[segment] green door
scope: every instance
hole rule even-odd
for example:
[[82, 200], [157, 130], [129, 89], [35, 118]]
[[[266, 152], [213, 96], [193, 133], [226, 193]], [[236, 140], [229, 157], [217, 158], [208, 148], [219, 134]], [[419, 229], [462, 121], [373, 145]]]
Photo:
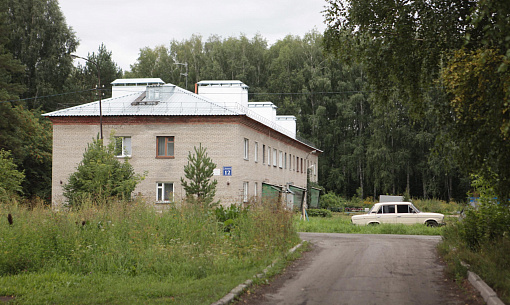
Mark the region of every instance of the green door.
[[281, 189], [282, 188], [277, 186], [269, 184], [263, 183], [262, 184], [262, 200], [266, 202], [271, 202], [278, 203], [280, 198]]

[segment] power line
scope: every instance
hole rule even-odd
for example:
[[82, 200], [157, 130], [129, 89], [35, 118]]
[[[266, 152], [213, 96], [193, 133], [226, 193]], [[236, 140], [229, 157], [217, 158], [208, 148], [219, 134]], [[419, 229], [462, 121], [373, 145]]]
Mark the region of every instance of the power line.
[[27, 98], [11, 100], [4, 101], [0, 101], [0, 103], [16, 102], [25, 101], [31, 100], [48, 98], [53, 97], [67, 95], [79, 93], [92, 91], [96, 91], [95, 87], [94, 89], [90, 89], [78, 91], [63, 93], [56, 94], [50, 95], [42, 96]]
[[[381, 90], [358, 90], [336, 91], [328, 91], [306, 92], [256, 92], [248, 93], [248, 95], [311, 95], [326, 95], [345, 94], [368, 93], [378, 92], [390, 90], [394, 89], [383, 89]], [[98, 91], [94, 87], [93, 89], [89, 89], [64, 93], [42, 96], [35, 97], [4, 101], [0, 101], [0, 103], [14, 102], [18, 102], [38, 99], [42, 99], [73, 94], [94, 91]], [[240, 94], [238, 93], [207, 93], [210, 94], [223, 94], [221, 95], [230, 94]], [[189, 94], [184, 92], [175, 92], [172, 94]], [[431, 87], [427, 90], [434, 89], [441, 89], [441, 87]], [[117, 90], [118, 91], [122, 91], [134, 93], [133, 91], [127, 90]], [[100, 89], [100, 91], [105, 91], [110, 89]]]

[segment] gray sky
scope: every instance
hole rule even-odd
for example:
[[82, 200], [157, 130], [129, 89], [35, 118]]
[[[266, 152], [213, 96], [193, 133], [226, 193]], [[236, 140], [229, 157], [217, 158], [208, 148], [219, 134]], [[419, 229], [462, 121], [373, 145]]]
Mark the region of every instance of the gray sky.
[[323, 32], [325, 28], [324, 19], [321, 12], [326, 4], [324, 0], [219, 0], [215, 1], [201, 0], [191, 0], [185, 1], [165, 0], [59, 0], [60, 5], [68, 25], [75, 31], [80, 43], [76, 55], [86, 57], [88, 53], [97, 52], [99, 46], [102, 42], [112, 52], [113, 60], [125, 71], [130, 69], [129, 65], [135, 63], [141, 48], [162, 45], [168, 46], [171, 40], [181, 41], [190, 38], [192, 34], [201, 34], [205, 40], [214, 33], [224, 38], [233, 36], [237, 37], [242, 33], [251, 39], [257, 32], [271, 44], [289, 34], [301, 36], [314, 29]]

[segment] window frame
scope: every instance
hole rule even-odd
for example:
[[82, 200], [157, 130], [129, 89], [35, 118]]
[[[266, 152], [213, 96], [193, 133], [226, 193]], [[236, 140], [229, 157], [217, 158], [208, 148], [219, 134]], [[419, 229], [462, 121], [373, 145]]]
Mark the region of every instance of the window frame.
[[[117, 151], [118, 147], [118, 140], [122, 140], [120, 142], [121, 155], [117, 154], [115, 156], [120, 158], [131, 157], [132, 155], [132, 137], [130, 136], [116, 136], [114, 137], [115, 143], [115, 151]], [[128, 151], [124, 147], [129, 146], [129, 154], [126, 154], [124, 153]], [[126, 145], [126, 139], [129, 139], [129, 145]]]
[[246, 203], [248, 202], [249, 190], [249, 182], [247, 181], [243, 181], [243, 202]]
[[[159, 203], [167, 203], [174, 202], [175, 200], [175, 184], [172, 182], [156, 182], [156, 202]], [[165, 194], [166, 196], [165, 187], [167, 185], [171, 185], [171, 197], [169, 200], [165, 200]], [[164, 198], [160, 198], [160, 188], [161, 190], [161, 194]]]
[[[175, 158], [175, 137], [173, 136], [157, 136], [156, 139], [156, 158], [162, 158], [171, 159]], [[159, 153], [159, 149], [160, 139], [165, 139], [164, 148], [165, 150], [165, 154], [164, 155], [160, 155]], [[171, 143], [172, 143], [172, 147], [173, 153], [172, 155], [168, 155], [168, 144]], [[171, 141], [168, 140], [171, 138]]]
[[275, 148], [273, 148], [273, 166], [276, 167], [277, 167], [278, 155], [278, 150]]
[[254, 143], [254, 162], [258, 163], [258, 143], [256, 140]]
[[249, 160], [249, 139], [245, 138], [244, 139], [244, 160]]

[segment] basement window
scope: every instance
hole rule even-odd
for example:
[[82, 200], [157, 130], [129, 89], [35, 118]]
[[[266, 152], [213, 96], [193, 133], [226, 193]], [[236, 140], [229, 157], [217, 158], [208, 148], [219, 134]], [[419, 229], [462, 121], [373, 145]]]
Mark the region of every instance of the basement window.
[[156, 198], [157, 202], [173, 202], [174, 200], [174, 184], [172, 183], [162, 182], [158, 182], [157, 185], [157, 194]]

